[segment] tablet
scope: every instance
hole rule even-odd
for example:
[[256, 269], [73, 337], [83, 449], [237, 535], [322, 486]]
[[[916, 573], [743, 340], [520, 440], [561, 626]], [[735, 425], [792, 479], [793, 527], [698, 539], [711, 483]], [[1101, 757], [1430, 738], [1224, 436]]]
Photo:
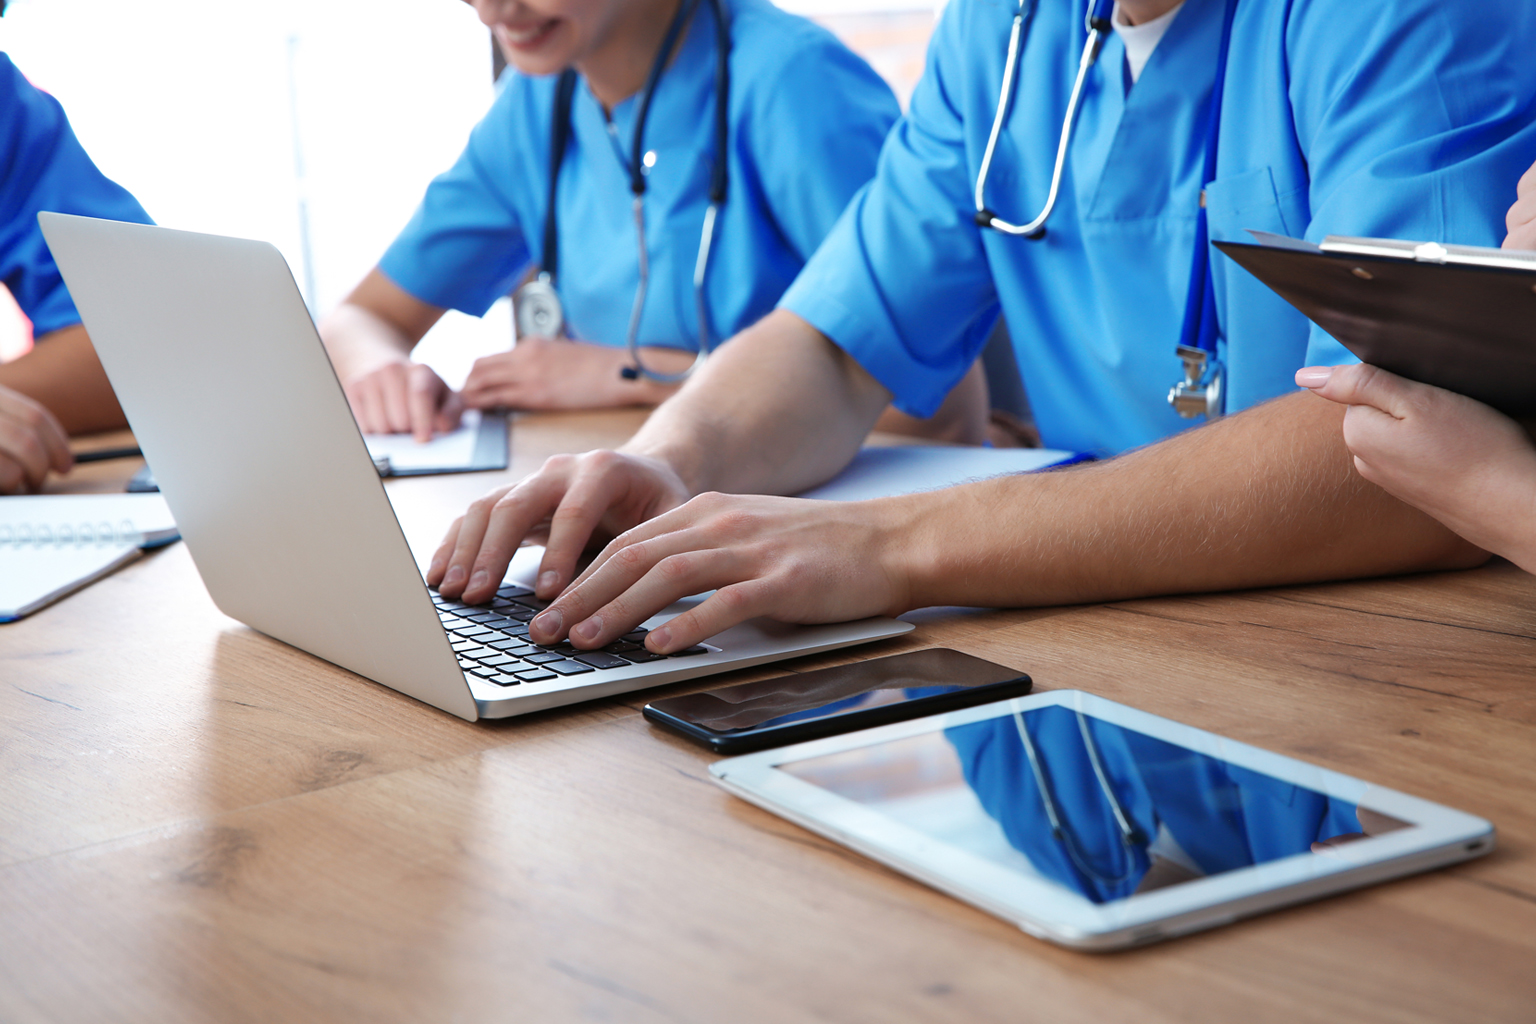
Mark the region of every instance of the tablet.
[[1477, 817], [1076, 691], [1053, 691], [733, 758], [711, 765], [711, 774], [726, 790], [1018, 926], [1029, 934], [1082, 950], [1106, 950], [1138, 945], [1221, 925], [1256, 913], [1486, 854], [1494, 847], [1493, 827]]

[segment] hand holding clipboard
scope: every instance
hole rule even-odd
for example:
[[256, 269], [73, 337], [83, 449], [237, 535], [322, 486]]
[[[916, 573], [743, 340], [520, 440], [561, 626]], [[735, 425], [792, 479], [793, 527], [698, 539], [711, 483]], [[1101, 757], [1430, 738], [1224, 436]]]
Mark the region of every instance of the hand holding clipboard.
[[[1524, 417], [1536, 416], [1536, 252], [1369, 239], [1328, 238], [1321, 246], [1270, 236], [1258, 236], [1259, 246], [1216, 244], [1364, 360], [1364, 365], [1303, 368], [1296, 383], [1347, 407], [1343, 436], [1361, 476], [1430, 515], [1473, 544], [1536, 572], [1536, 533], [1529, 513], [1536, 507], [1536, 448], [1529, 429], [1497, 410]], [[1509, 212], [1510, 244], [1536, 244], [1536, 170], [1522, 181], [1522, 200]]]

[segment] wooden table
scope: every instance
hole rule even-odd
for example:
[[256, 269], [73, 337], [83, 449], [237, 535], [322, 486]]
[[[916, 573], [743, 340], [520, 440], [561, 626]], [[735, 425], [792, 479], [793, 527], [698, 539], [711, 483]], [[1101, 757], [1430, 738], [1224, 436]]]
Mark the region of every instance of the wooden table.
[[[662, 689], [496, 723], [467, 724], [255, 633], [215, 611], [182, 544], [171, 547], [22, 622], [0, 627], [0, 1022], [59, 1021], [903, 1021], [1533, 1021], [1536, 1012], [1536, 581], [1506, 564], [1434, 576], [1033, 611], [914, 613], [919, 629], [898, 641], [787, 663], [793, 670], [943, 643], [1031, 672], [1041, 689], [1077, 687], [1488, 817], [1500, 828], [1500, 850], [1486, 859], [1133, 952], [1095, 956], [1060, 950], [728, 796], [706, 780], [707, 753], [647, 726], [637, 709]], [[617, 440], [638, 423], [636, 414], [524, 417], [514, 426], [514, 474], [532, 469], [546, 453]], [[389, 489], [414, 540], [429, 539], [494, 476], [400, 480]], [[70, 488], [121, 481], [133, 464], [84, 467]]]

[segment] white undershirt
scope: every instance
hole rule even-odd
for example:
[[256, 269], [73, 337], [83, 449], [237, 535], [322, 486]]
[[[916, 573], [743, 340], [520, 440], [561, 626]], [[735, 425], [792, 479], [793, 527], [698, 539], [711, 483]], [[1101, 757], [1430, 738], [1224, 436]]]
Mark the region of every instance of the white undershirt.
[[1124, 45], [1128, 69], [1133, 83], [1137, 81], [1145, 65], [1184, 4], [1182, 0], [1173, 9], [1153, 20], [1134, 26], [1126, 23], [1119, 4], [1116, 4], [1112, 20], [1114, 30]]

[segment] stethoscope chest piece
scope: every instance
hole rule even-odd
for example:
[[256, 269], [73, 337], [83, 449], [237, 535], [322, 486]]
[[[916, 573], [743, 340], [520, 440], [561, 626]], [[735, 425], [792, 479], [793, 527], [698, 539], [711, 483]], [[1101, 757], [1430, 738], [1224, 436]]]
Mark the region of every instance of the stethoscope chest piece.
[[1223, 414], [1223, 369], [1219, 360], [1203, 349], [1180, 344], [1176, 352], [1184, 364], [1185, 379], [1171, 389], [1167, 400], [1181, 417], [1193, 419], [1202, 416], [1214, 420]]
[[519, 339], [531, 336], [554, 338], [561, 336], [564, 331], [563, 307], [548, 273], [540, 273], [519, 288], [513, 296], [515, 332], [515, 337]]

